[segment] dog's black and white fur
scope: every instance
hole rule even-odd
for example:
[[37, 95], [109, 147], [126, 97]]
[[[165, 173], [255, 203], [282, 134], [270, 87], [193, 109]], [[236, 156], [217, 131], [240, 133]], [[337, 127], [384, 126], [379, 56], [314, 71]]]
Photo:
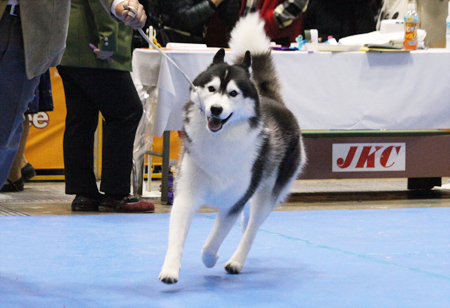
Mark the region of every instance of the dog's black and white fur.
[[185, 104], [184, 117], [183, 152], [179, 167], [173, 207], [171, 212], [168, 250], [159, 278], [162, 282], [170, 284], [178, 281], [182, 252], [193, 216], [201, 206], [218, 208], [217, 220], [202, 250], [202, 261], [206, 267], [213, 267], [217, 261], [219, 247], [242, 212], [243, 237], [235, 253], [225, 264], [225, 270], [231, 274], [240, 273], [258, 230], [269, 214], [288, 194], [292, 184], [300, 172], [306, 158], [303, 148], [300, 129], [295, 117], [284, 105], [269, 46], [270, 42], [264, 31], [264, 24], [255, 13], [241, 19], [232, 32], [230, 46], [236, 56], [235, 65], [224, 62], [225, 52], [222, 48], [216, 54], [211, 65], [194, 80], [195, 90], [191, 89], [190, 100]]

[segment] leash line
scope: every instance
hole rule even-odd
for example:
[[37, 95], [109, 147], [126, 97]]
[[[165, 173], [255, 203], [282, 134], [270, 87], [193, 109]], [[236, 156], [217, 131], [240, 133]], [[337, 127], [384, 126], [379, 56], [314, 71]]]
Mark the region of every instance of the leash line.
[[[144, 32], [141, 27], [137, 29], [140, 35], [144, 38], [146, 42], [160, 53], [176, 67], [182, 74], [189, 83], [195, 93], [197, 90], [190, 78], [187, 75], [166, 53], [149, 39], [149, 38]], [[136, 16], [138, 12], [137, 11], [133, 6], [129, 6], [129, 4], [127, 0], [123, 2], [123, 8], [128, 11], [128, 15], [132, 18], [134, 19]]]
[[196, 85], [195, 87], [193, 83], [191, 80], [183, 70], [176, 64], [174, 60], [169, 57], [165, 52], [150, 40], [148, 36], [144, 33], [142, 29], [138, 29], [138, 31], [143, 38], [155, 49], [161, 54], [177, 68], [189, 83], [195, 93], [197, 90]]

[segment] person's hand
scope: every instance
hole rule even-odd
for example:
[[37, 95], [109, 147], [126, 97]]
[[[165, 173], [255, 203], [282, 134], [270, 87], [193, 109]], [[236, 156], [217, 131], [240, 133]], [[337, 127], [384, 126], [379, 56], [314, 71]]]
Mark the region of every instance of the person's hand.
[[98, 59], [104, 60], [108, 60], [112, 62], [113, 60], [111, 57], [113, 56], [113, 52], [111, 51], [103, 51], [99, 49], [94, 45], [93, 44], [89, 44], [89, 45], [93, 50], [93, 51], [96, 55]]
[[138, 29], [142, 28], [145, 24], [147, 17], [143, 7], [138, 0], [127, 0], [129, 1], [124, 1], [120, 3], [116, 7], [116, 16], [126, 24], [134, 29]]
[[94, 50], [94, 52], [96, 55], [98, 59], [105, 60], [110, 60], [113, 54], [113, 52], [111, 51], [104, 51], [97, 49], [98, 50]]

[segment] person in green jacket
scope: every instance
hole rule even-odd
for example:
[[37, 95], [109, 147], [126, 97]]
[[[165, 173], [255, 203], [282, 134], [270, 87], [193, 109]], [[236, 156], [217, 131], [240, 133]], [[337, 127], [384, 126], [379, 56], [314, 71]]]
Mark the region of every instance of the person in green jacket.
[[[19, 147], [22, 130], [22, 124], [28, 104], [34, 97], [34, 91], [42, 74], [50, 67], [58, 65], [64, 52], [69, 19], [70, 0], [48, 0], [44, 1], [28, 0], [0, 0], [0, 187], [5, 183]], [[135, 29], [145, 26], [146, 16], [143, 6], [136, 0], [98, 0], [102, 5], [102, 9], [109, 14], [114, 14], [114, 18]], [[17, 186], [24, 182], [22, 178], [13, 178], [8, 180], [9, 184]], [[124, 8], [125, 1], [129, 8], [134, 8], [137, 12], [136, 17]]]
[[[132, 167], [133, 146], [136, 130], [143, 112], [143, 107], [130, 75], [131, 65], [131, 52], [132, 29], [124, 24], [116, 22], [102, 7], [98, 0], [72, 0], [66, 49], [58, 70], [62, 78], [65, 92], [67, 109], [66, 124], [63, 144], [64, 154], [66, 193], [77, 195], [72, 203], [72, 211], [154, 212], [154, 204], [130, 197], [130, 178]], [[102, 172], [100, 190], [103, 194], [99, 192], [94, 171], [94, 140], [100, 112], [104, 118], [103, 133]]]

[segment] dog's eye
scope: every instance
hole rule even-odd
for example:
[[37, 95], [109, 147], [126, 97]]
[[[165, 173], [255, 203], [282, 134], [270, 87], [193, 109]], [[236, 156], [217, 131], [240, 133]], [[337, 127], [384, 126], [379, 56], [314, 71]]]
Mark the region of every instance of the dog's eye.
[[230, 91], [229, 94], [231, 97], [236, 97], [238, 94], [238, 92], [234, 90], [232, 91]]
[[213, 86], [209, 86], [208, 88], [209, 92], [215, 92], [215, 88]]

